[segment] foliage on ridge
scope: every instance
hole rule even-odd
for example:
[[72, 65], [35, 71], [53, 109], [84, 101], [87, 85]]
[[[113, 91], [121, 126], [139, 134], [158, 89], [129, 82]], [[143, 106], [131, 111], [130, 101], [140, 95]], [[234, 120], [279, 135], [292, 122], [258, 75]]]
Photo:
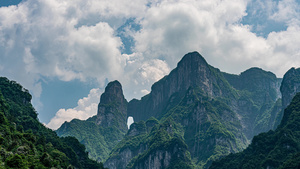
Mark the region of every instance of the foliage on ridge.
[[0, 168], [49, 168], [53, 167], [58, 168], [103, 168], [102, 164], [98, 164], [98, 163], [89, 159], [85, 151], [85, 147], [81, 144], [73, 137], [59, 138], [54, 131], [47, 128], [38, 121], [36, 112], [30, 103], [31, 99], [29, 92], [16, 82], [10, 81], [6, 78], [0, 76], [0, 121], [1, 119], [0, 128]]
[[233, 168], [231, 169], [240, 168], [258, 169], [261, 168], [300, 168], [300, 93], [298, 93], [293, 99], [289, 106], [285, 109], [283, 118], [281, 123], [275, 131], [270, 130], [270, 131], [266, 133], [262, 133], [254, 137], [251, 143], [248, 148], [241, 152], [236, 154], [232, 154], [222, 159], [212, 163], [211, 169], [218, 168], [218, 169], [227, 168]]

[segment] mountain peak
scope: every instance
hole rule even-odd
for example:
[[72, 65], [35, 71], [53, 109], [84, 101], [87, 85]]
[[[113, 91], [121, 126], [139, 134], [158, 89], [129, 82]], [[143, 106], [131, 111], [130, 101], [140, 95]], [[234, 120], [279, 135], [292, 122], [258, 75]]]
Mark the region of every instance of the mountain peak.
[[241, 73], [241, 78], [249, 78], [249, 77], [257, 79], [262, 79], [266, 78], [269, 79], [277, 79], [276, 75], [274, 73], [267, 71], [264, 70], [260, 68], [256, 67], [252, 67]]
[[200, 65], [208, 65], [208, 64], [202, 55], [195, 51], [193, 52], [187, 53], [181, 60], [178, 64], [177, 67], [180, 67], [184, 65], [189, 64], [189, 66], [194, 67], [198, 67]]
[[113, 102], [123, 102], [123, 100], [125, 100], [123, 93], [122, 86], [120, 82], [116, 80], [115, 81], [109, 82], [105, 89], [105, 91], [101, 96], [100, 100], [100, 104], [107, 104]]
[[98, 106], [98, 111], [97, 115], [96, 124], [106, 127], [116, 126], [117, 127], [124, 132], [127, 131], [126, 121], [127, 113], [127, 105], [128, 103], [123, 94], [122, 86], [121, 85], [119, 81], [115, 80], [115, 81], [110, 82], [105, 89], [105, 92], [101, 95], [100, 102]]
[[[134, 116], [135, 121], [146, 120], [150, 117], [153, 116], [157, 118], [162, 115], [164, 109], [167, 105], [169, 100], [173, 94], [183, 95], [190, 87], [196, 87], [200, 90], [204, 92], [207, 96], [214, 97], [226, 95], [228, 96], [232, 96], [232, 92], [230, 87], [222, 76], [221, 72], [217, 69], [209, 65], [203, 57], [197, 52], [192, 52], [183, 56], [181, 60], [178, 64], [176, 68], [171, 71], [169, 75], [166, 76], [162, 79], [152, 85], [150, 93], [141, 99], [141, 101], [135, 100], [131, 101], [129, 104], [128, 112], [130, 116]], [[145, 112], [143, 114], [140, 112]]]
[[282, 82], [280, 89], [280, 90], [282, 94], [282, 104], [283, 108], [286, 108], [290, 102], [291, 102], [293, 97], [294, 97], [297, 92], [300, 92], [300, 68], [294, 69], [296, 68], [291, 68], [284, 76]]

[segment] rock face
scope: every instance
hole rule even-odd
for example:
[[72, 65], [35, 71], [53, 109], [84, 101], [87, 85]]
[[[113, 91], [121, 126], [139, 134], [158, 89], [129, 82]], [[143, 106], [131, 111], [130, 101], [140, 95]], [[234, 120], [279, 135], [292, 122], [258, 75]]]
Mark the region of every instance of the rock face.
[[121, 84], [117, 81], [114, 81], [109, 83], [105, 89], [105, 91], [101, 96], [100, 102], [98, 106], [98, 110], [96, 122], [97, 125], [101, 125], [103, 127], [117, 126], [118, 127], [122, 130], [127, 131], [127, 125], [126, 127], [127, 119], [127, 106], [128, 102], [127, 101], [124, 97]]
[[247, 149], [241, 152], [236, 154], [232, 154], [215, 162], [211, 165], [210, 169], [225, 169], [229, 168], [233, 169], [246, 168], [300, 168], [300, 126], [300, 92], [292, 99], [292, 101], [285, 110], [281, 123], [275, 131], [270, 130], [270, 131], [266, 133], [262, 133], [254, 137], [252, 142]]
[[80, 142], [86, 146], [86, 149], [89, 153], [89, 157], [98, 161], [104, 161], [108, 157], [110, 152], [122, 138], [123, 138], [127, 131], [127, 101], [124, 97], [121, 84], [117, 81], [109, 82], [105, 90], [105, 92], [101, 95], [100, 102], [98, 106], [98, 111], [97, 115], [90, 118], [86, 120], [82, 120], [74, 119], [70, 122], [66, 122], [55, 132], [60, 136], [73, 136], [77, 138]]
[[292, 68], [284, 75], [281, 87], [280, 86], [280, 90], [282, 94], [282, 104], [283, 108], [286, 108], [291, 101], [293, 97], [294, 97], [297, 92], [300, 92], [300, 68], [296, 69], [294, 68]]
[[200, 88], [207, 96], [213, 97], [225, 95], [227, 91], [222, 91], [221, 88], [229, 85], [216, 77], [220, 71], [208, 65], [204, 58], [197, 52], [193, 52], [185, 55], [174, 70], [172, 70], [170, 74], [157, 82], [151, 87], [151, 92], [140, 100], [135, 99], [129, 102], [128, 109], [128, 115], [133, 116], [135, 121], [146, 120], [152, 116], [157, 117], [161, 116], [168, 101], [171, 96], [176, 93], [183, 94], [190, 86], [196, 86]]
[[[127, 141], [132, 143], [133, 142], [139, 142], [138, 138], [145, 136], [146, 132], [146, 126], [144, 121], [142, 121], [138, 123], [134, 123], [131, 125], [129, 130], [125, 137], [126, 141], [123, 138], [123, 141], [118, 144], [122, 144], [122, 149], [116, 149], [111, 153], [116, 155], [111, 155], [106, 161], [104, 165], [105, 165], [106, 168], [113, 169], [125, 168], [129, 164], [133, 157], [137, 156], [141, 153], [148, 149], [146, 144], [136, 144], [130, 145], [127, 147], [124, 146], [123, 143]], [[119, 147], [119, 146], [120, 145], [116, 146]]]
[[[157, 168], [155, 169], [172, 168], [192, 168], [191, 161], [187, 148], [182, 139], [175, 137], [176, 123], [175, 126], [168, 122], [164, 122], [163, 124], [158, 124], [157, 120], [151, 117], [146, 123], [143, 121], [131, 125], [130, 129], [125, 137], [116, 147], [112, 152], [110, 157], [107, 160], [104, 165], [107, 168], [114, 169], [125, 168], [146, 169], [150, 169]], [[155, 129], [148, 132], [149, 127]]]
[[279, 89], [281, 83], [281, 79], [277, 78], [273, 73], [265, 71], [259, 68], [251, 68], [243, 72], [239, 75], [235, 75], [224, 73], [208, 64], [200, 54], [196, 52], [192, 52], [185, 55], [174, 70], [168, 75], [154, 84], [151, 89], [151, 92], [140, 100], [135, 99], [129, 102], [128, 109], [128, 115], [133, 117], [135, 121], [146, 120], [150, 117], [153, 116], [159, 119], [168, 111], [178, 104], [180, 100], [184, 97], [185, 92], [191, 87], [195, 87], [201, 91], [201, 94], [213, 99], [222, 97], [231, 100], [226, 103], [232, 111], [236, 113], [243, 127], [243, 131], [249, 140], [258, 133], [272, 129], [275, 124], [274, 121], [278, 110], [273, 107], [274, 105], [281, 96]]
[[[145, 157], [134, 162], [134, 165], [129, 167], [129, 168], [138, 169], [154, 169], [154, 168], [158, 169], [162, 169], [170, 167], [170, 168], [174, 168], [178, 167], [172, 166], [172, 162], [178, 163], [181, 161], [176, 161], [187, 158], [185, 154], [187, 150], [185, 146], [184, 148], [180, 142], [178, 143], [173, 143], [169, 145], [167, 146], [169, 147], [163, 147], [163, 149], [156, 149], [147, 154]], [[186, 168], [190, 168], [188, 165]], [[181, 162], [185, 162], [187, 161], [183, 161]]]
[[281, 83], [281, 79], [278, 79], [274, 73], [265, 71], [260, 68], [253, 67], [243, 72], [239, 75], [233, 75], [225, 73], [224, 72], [224, 76], [232, 86], [236, 89], [241, 90], [245, 90], [251, 92], [255, 92], [255, 96], [257, 101], [263, 103], [269, 100], [275, 101], [282, 96], [279, 90]]
[[275, 117], [278, 112], [282, 109], [274, 106], [277, 101], [281, 95], [279, 90], [281, 81], [281, 79], [277, 78], [273, 73], [265, 71], [259, 68], [250, 68], [239, 75], [235, 75], [224, 73], [224, 76], [233, 87], [239, 91], [239, 95], [238, 99], [232, 99], [232, 103], [231, 107], [239, 116], [242, 123], [244, 132], [248, 139], [251, 140], [253, 136], [261, 132], [266, 131], [273, 128]]

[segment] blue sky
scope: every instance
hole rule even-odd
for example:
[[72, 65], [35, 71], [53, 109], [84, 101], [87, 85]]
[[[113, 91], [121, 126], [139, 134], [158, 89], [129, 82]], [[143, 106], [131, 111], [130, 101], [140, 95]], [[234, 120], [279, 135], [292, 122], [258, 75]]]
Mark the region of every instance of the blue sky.
[[119, 80], [123, 86], [123, 90], [128, 101], [133, 98], [139, 98], [149, 92], [152, 84], [167, 74], [173, 69], [184, 54], [193, 51], [199, 51], [210, 64], [226, 72], [237, 74], [253, 66], [274, 72], [280, 78], [290, 67], [300, 67], [300, 5], [298, 0], [201, 0], [112, 0], [108, 1], [100, 0], [29, 0], [23, 1], [9, 0], [0, 2], [0, 76], [4, 76], [17, 81], [30, 91], [33, 96], [33, 103], [39, 114], [39, 120], [54, 130], [65, 121], [69, 121], [73, 118], [85, 119], [96, 114], [100, 96], [108, 82], [114, 80]]

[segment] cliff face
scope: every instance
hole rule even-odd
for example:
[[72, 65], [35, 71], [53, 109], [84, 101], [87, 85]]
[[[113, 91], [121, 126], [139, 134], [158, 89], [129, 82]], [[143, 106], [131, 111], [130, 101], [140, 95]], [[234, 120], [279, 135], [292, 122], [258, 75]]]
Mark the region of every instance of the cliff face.
[[231, 107], [239, 116], [241, 122], [243, 126], [243, 131], [249, 140], [251, 140], [253, 136], [261, 132], [267, 131], [270, 129], [272, 129], [275, 124], [275, 117], [280, 111], [282, 107], [275, 103], [280, 101], [280, 97], [281, 95], [279, 90], [281, 81], [281, 79], [277, 78], [273, 73], [265, 71], [259, 68], [250, 68], [239, 75], [235, 75], [224, 73], [223, 72], [224, 76], [233, 87], [238, 90], [239, 96], [236, 100], [232, 99]]
[[98, 106], [98, 111], [97, 115], [96, 124], [105, 127], [117, 126], [119, 128], [123, 131], [127, 131], [127, 124], [126, 126], [127, 120], [127, 106], [128, 102], [127, 101], [124, 97], [121, 84], [117, 81], [114, 81], [109, 83], [105, 89], [105, 91], [101, 96], [100, 102]]
[[293, 97], [294, 97], [297, 92], [300, 92], [300, 68], [296, 69], [294, 68], [292, 68], [284, 75], [281, 87], [280, 86], [280, 90], [282, 94], [282, 104], [283, 108], [286, 108], [291, 101]]
[[232, 154], [222, 159], [217, 161], [212, 164], [211, 169], [225, 169], [229, 168], [233, 169], [244, 168], [299, 168], [300, 166], [300, 112], [300, 92], [292, 99], [292, 101], [289, 105], [285, 110], [281, 123], [275, 131], [270, 131], [266, 133], [262, 133], [254, 137], [252, 142], [247, 149], [242, 152], [236, 154]]
[[219, 70], [214, 68], [207, 64], [204, 58], [196, 52], [186, 54], [178, 64], [176, 68], [167, 76], [157, 82], [152, 86], [150, 94], [146, 95], [140, 100], [135, 99], [129, 102], [128, 109], [128, 115], [133, 116], [135, 121], [145, 120], [152, 116], [157, 118], [161, 117], [164, 110], [168, 105], [166, 104], [172, 95], [176, 94], [180, 95], [184, 94], [187, 89], [192, 86], [196, 86], [200, 88], [205, 94], [211, 97], [221, 96], [225, 96], [229, 91], [222, 90], [222, 88], [228, 89], [228, 84], [219, 77], [217, 76], [222, 76]]
[[200, 90], [202, 95], [209, 97], [210, 99], [219, 98], [227, 99], [226, 103], [234, 113], [236, 113], [243, 127], [243, 131], [249, 140], [251, 140], [253, 136], [261, 132], [271, 129], [278, 124], [274, 122], [280, 108], [274, 106], [276, 102], [280, 99], [281, 95], [279, 90], [281, 81], [273, 73], [265, 71], [259, 68], [251, 68], [243, 72], [239, 75], [234, 75], [221, 72], [217, 69], [210, 66], [200, 54], [196, 52], [186, 54], [171, 73], [153, 85], [149, 94], [145, 96], [140, 100], [135, 99], [129, 102], [128, 109], [128, 115], [133, 116], [135, 121], [145, 120], [152, 116], [153, 116], [159, 119], [164, 116], [164, 114], [177, 105], [184, 96], [189, 87], [195, 87]]
[[233, 87], [238, 90], [242, 91], [246, 91], [252, 93], [255, 102], [262, 105], [266, 103], [267, 102], [271, 101], [273, 102], [280, 98], [281, 98], [280, 87], [281, 83], [281, 79], [277, 78], [276, 75], [271, 72], [269, 72], [265, 71], [260, 68], [253, 67], [243, 72], [239, 75], [233, 75], [225, 73], [223, 73], [224, 76]]
[[142, 153], [149, 148], [148, 147], [145, 143], [140, 142], [146, 135], [147, 131], [146, 126], [144, 121], [142, 121], [138, 123], [133, 123], [130, 127], [130, 128], [124, 139], [115, 147], [110, 156], [106, 161], [105, 163], [105, 167], [111, 169], [117, 169], [126, 168], [126, 167], [135, 156], [137, 156]]
[[179, 126], [175, 123], [171, 121], [166, 121], [159, 125], [158, 121], [154, 117], [145, 122], [143, 121], [131, 125], [130, 129], [125, 137], [115, 148], [112, 152], [110, 156], [105, 163], [104, 166], [111, 169], [127, 168], [146, 169], [150, 169], [155, 168], [159, 169], [168, 168], [193, 168], [190, 156], [186, 145], [182, 139], [176, 135]]
[[68, 136], [73, 136], [77, 138], [81, 143], [85, 145], [89, 153], [89, 157], [98, 161], [104, 161], [108, 157], [110, 152], [116, 145], [124, 136], [127, 131], [127, 101], [124, 97], [121, 84], [117, 80], [109, 83], [105, 89], [105, 92], [101, 95], [100, 102], [98, 106], [98, 111], [97, 115], [86, 120], [82, 120], [74, 119], [69, 122], [65, 122], [56, 132], [59, 136], [63, 137]]

